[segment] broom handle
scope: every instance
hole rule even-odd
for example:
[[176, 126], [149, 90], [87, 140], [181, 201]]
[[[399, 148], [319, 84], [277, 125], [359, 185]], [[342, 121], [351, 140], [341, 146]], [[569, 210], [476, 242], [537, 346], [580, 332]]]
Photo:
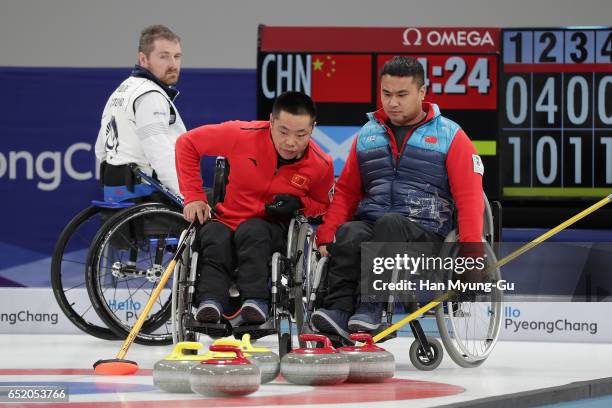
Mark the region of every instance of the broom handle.
[[181, 255], [195, 230], [195, 220], [188, 226], [188, 233], [185, 235], [172, 259], [168, 265], [159, 282], [141, 313], [137, 321], [131, 330], [124, 342], [116, 357], [118, 359], [123, 359], [140, 330], [151, 309], [158, 298], [162, 290], [172, 274], [178, 259]]
[[[583, 218], [591, 214], [612, 201], [612, 194], [611, 194], [567, 220], [528, 243], [496, 263], [493, 267], [488, 270], [494, 270], [504, 265], [561, 231]], [[454, 292], [450, 291], [438, 297], [424, 306], [418, 309], [404, 318], [373, 337], [374, 344], [375, 343], [423, 314], [448, 299]]]

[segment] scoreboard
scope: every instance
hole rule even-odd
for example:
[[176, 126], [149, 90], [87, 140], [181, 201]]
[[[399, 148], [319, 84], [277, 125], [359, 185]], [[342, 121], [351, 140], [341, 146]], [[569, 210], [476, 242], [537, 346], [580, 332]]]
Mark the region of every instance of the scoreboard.
[[366, 120], [365, 113], [380, 107], [380, 86], [378, 73], [383, 64], [395, 55], [415, 56], [425, 68], [427, 91], [425, 100], [439, 104], [443, 115], [457, 122], [473, 141], [485, 164], [484, 187], [489, 198], [502, 200], [511, 225], [515, 219], [564, 219], [588, 202], [612, 193], [612, 31], [610, 27], [524, 28], [505, 29], [480, 27], [405, 27], [401, 28], [347, 27], [281, 27], [259, 26], [257, 73], [257, 112], [260, 119], [268, 118], [274, 98], [286, 90], [303, 91], [311, 96], [317, 105], [319, 116], [313, 137], [333, 157], [337, 175], [341, 169], [354, 137]]
[[502, 29], [502, 59], [500, 93], [500, 148], [502, 192], [504, 198], [537, 197], [570, 197], [575, 198], [602, 197], [612, 192], [612, 31], [608, 28], [583, 28], [545, 29]]

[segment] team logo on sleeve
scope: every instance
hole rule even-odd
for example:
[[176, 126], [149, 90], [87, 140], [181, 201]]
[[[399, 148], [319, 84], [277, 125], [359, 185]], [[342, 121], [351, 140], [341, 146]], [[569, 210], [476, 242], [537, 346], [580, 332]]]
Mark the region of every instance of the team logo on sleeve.
[[116, 154], [119, 144], [117, 127], [114, 115], [106, 126], [105, 131], [106, 140], [105, 143], [105, 148], [106, 152], [112, 152]]
[[301, 189], [305, 189], [308, 188], [310, 180], [307, 176], [301, 175], [297, 173], [294, 173], [290, 181], [290, 183], [296, 187]]
[[474, 154], [472, 155], [473, 163], [473, 171], [481, 175], [484, 175], [484, 166], [481, 159], [479, 155]]

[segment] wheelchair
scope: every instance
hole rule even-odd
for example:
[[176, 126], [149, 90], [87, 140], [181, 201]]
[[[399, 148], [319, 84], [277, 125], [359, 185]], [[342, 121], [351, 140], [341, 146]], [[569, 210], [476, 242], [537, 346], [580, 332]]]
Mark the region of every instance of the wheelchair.
[[[239, 339], [248, 332], [253, 340], [266, 336], [276, 334], [279, 342], [279, 352], [281, 356], [292, 350], [293, 324], [299, 329], [304, 325], [305, 302], [304, 279], [306, 275], [305, 260], [309, 252], [308, 243], [312, 241], [313, 228], [305, 216], [297, 215], [289, 223], [285, 253], [276, 252], [272, 255], [270, 265], [270, 286], [271, 294], [269, 319], [261, 325], [249, 325], [244, 323], [238, 312], [231, 316], [224, 316], [219, 323], [201, 323], [194, 319], [194, 312], [198, 306], [195, 302], [197, 268], [199, 252], [192, 249], [195, 235], [175, 267], [172, 284], [172, 303], [171, 320], [173, 341], [177, 343], [183, 341], [197, 341], [200, 335], [207, 335], [213, 338], [232, 336]], [[230, 290], [230, 302], [239, 307], [239, 293], [233, 286]], [[184, 230], [181, 240], [186, 235]]]
[[[51, 282], [55, 297], [64, 314], [81, 330], [99, 338], [111, 340], [124, 338], [137, 317], [139, 307], [144, 306], [141, 296], [151, 292], [164, 263], [169, 259], [169, 251], [175, 248], [178, 237], [172, 225], [178, 223], [181, 227], [186, 224], [181, 215], [182, 200], [153, 178], [133, 165], [128, 168], [139, 183], [134, 185], [132, 191], [124, 189], [119, 197], [122, 201], [113, 201], [112, 194], [105, 193], [105, 201], [95, 201], [71, 220], [61, 233], [57, 241], [51, 263]], [[169, 300], [166, 306], [161, 305], [145, 323], [144, 328], [135, 341], [142, 344], [168, 343], [172, 340], [169, 328], [164, 329], [169, 318]], [[163, 202], [147, 202], [137, 205], [133, 196], [142, 196], [154, 193], [164, 198]]]
[[[499, 337], [501, 326], [503, 307], [503, 292], [494, 286], [490, 292], [475, 295], [471, 298], [457, 296], [451, 297], [436, 307], [434, 313], [439, 334], [444, 348], [435, 337], [427, 337], [419, 321], [415, 318], [408, 323], [415, 338], [409, 349], [410, 360], [418, 370], [433, 370], [441, 363], [445, 349], [453, 361], [458, 365], [465, 368], [476, 367], [482, 364], [490, 354]], [[306, 287], [307, 298], [303, 332], [314, 332], [309, 320], [325, 295], [328, 258], [319, 256], [314, 236], [308, 244], [310, 253], [305, 263]], [[485, 256], [485, 270], [496, 264], [501, 238], [501, 204], [497, 202], [490, 203], [485, 194], [484, 199], [485, 203], [483, 237]], [[388, 298], [383, 314], [381, 325], [372, 335], [381, 333], [393, 324], [393, 314], [397, 303], [392, 294]], [[458, 246], [447, 245], [439, 256], [458, 256]], [[502, 278], [499, 268], [494, 268], [487, 277], [487, 281], [496, 282]], [[347, 339], [333, 334], [330, 338], [336, 346], [352, 343]], [[453, 243], [458, 241], [458, 230], [454, 229], [446, 237], [444, 243]], [[379, 341], [385, 341], [397, 336], [396, 330]], [[449, 275], [444, 277], [444, 281], [452, 279], [453, 271], [449, 271]], [[415, 304], [408, 304], [409, 312], [416, 310]], [[426, 317], [422, 315], [417, 318]]]

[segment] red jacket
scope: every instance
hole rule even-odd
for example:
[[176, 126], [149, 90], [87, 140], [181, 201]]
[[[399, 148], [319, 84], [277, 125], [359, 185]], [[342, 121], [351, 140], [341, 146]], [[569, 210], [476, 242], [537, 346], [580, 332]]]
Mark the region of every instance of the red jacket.
[[179, 137], [176, 144], [176, 164], [180, 190], [185, 199], [184, 204], [199, 200], [207, 201], [207, 197], [201, 186], [200, 157], [205, 156], [223, 156], [227, 158], [230, 168], [229, 182], [226, 188], [224, 202], [215, 206], [219, 221], [234, 229], [245, 220], [256, 217], [265, 218], [264, 204], [272, 202], [276, 194], [289, 194], [299, 197], [302, 202], [304, 215], [309, 217], [323, 215], [329, 206], [331, 190], [334, 182], [333, 163], [331, 158], [311, 139], [303, 158], [292, 164], [284, 165], [277, 169], [277, 154], [271, 138], [269, 121], [233, 121], [215, 125], [205, 125], [187, 132]]
[[[480, 242], [482, 238], [484, 204], [483, 200], [482, 175], [474, 171], [474, 164], [472, 155], [476, 155], [476, 150], [468, 137], [463, 130], [459, 129], [455, 135], [447, 154], [446, 165], [451, 191], [458, 211], [459, 237], [459, 242]], [[333, 242], [336, 230], [342, 224], [352, 219], [363, 194], [361, 175], [356, 153], [356, 145], [354, 142], [341, 174], [336, 184], [334, 198], [322, 225], [317, 229], [317, 243], [324, 244]], [[404, 146], [398, 148], [391, 130], [387, 128], [391, 150], [395, 156]], [[428, 103], [424, 103], [423, 108], [428, 114], [423, 124], [430, 120], [433, 116], [433, 111]], [[382, 108], [374, 114], [383, 124], [388, 119]], [[408, 133], [403, 141], [405, 145], [412, 133]]]

